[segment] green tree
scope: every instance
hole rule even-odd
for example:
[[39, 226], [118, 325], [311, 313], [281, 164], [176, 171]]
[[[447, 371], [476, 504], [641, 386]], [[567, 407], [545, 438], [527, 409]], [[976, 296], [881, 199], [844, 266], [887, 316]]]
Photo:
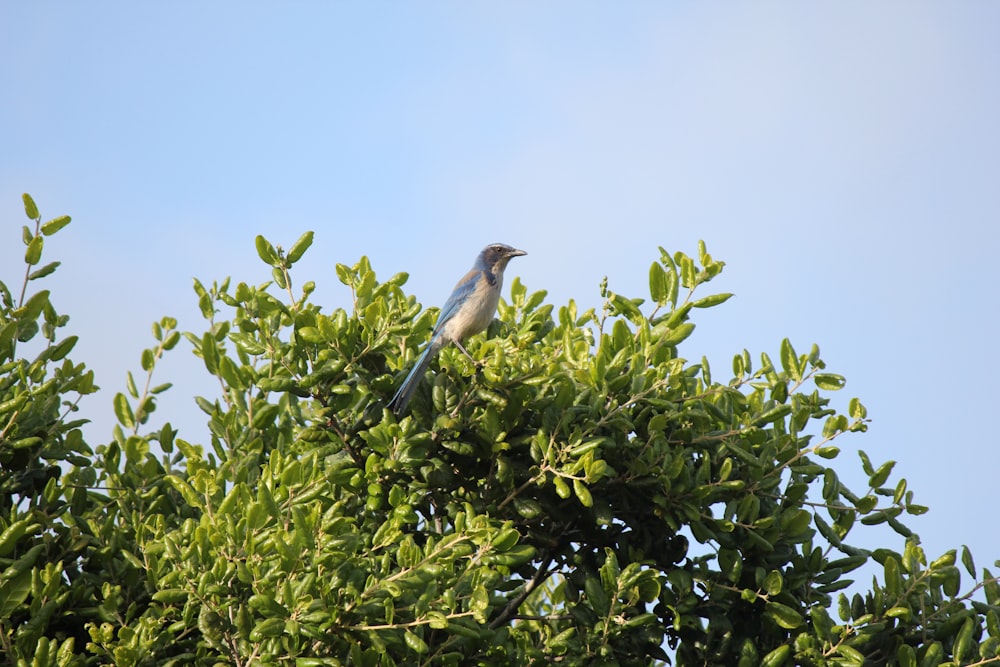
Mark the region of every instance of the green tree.
[[[293, 284], [291, 270], [313, 241], [308, 231], [286, 251], [258, 236], [255, 248], [271, 274], [264, 284], [194, 281], [206, 331], [181, 334], [170, 317], [154, 325], [154, 345], [140, 354], [141, 375], [112, 399], [119, 426], [92, 458], [79, 435], [72, 438], [74, 457], [45, 456], [68, 422], [51, 415], [49, 428], [0, 442], [5, 457], [23, 437], [37, 437], [38, 459], [64, 470], [42, 486], [21, 489], [0, 524], [0, 590], [3, 612], [4, 652], [24, 664], [207, 665], [440, 665], [490, 664], [683, 665], [970, 665], [998, 663], [1000, 586], [988, 569], [977, 571], [966, 549], [929, 560], [900, 517], [921, 513], [903, 479], [891, 484], [892, 461], [876, 465], [860, 454], [868, 486], [852, 492], [830, 466], [846, 433], [865, 431], [867, 410], [855, 399], [843, 415], [830, 408], [828, 393], [843, 388], [844, 378], [826, 371], [816, 346], [802, 355], [785, 339], [776, 359], [739, 352], [725, 382], [714, 381], [707, 361], [683, 357], [698, 309], [720, 306], [730, 295], [699, 293], [724, 267], [700, 245], [696, 258], [661, 250], [649, 270], [650, 300], [627, 298], [602, 285], [603, 309], [579, 312], [573, 301], [557, 309], [515, 279], [492, 327], [467, 345], [477, 365], [451, 347], [442, 351], [403, 418], [383, 408], [428, 337], [436, 315], [404, 293], [405, 273], [379, 283], [366, 257], [353, 266], [337, 265], [337, 277], [350, 291], [350, 308], [328, 310], [309, 300], [315, 283]], [[196, 399], [208, 419], [209, 442], [185, 441], [170, 424], [149, 427], [161, 387], [152, 382], [157, 363], [184, 336], [219, 383], [219, 396]], [[33, 586], [45, 570], [88, 562], [87, 577], [57, 576], [59, 587], [93, 597], [86, 605], [57, 607], [47, 621], [28, 631], [47, 592]], [[883, 522], [900, 534], [901, 547], [862, 550], [847, 541], [854, 529]], [[86, 534], [71, 558], [51, 550], [29, 555], [44, 534]], [[872, 560], [883, 572], [869, 593], [847, 596], [851, 573]], [[49, 496], [56, 505], [30, 534], [17, 527], [21, 514]], [[27, 649], [35, 637], [59, 646], [40, 660]], [[961, 590], [962, 568], [974, 581]]]

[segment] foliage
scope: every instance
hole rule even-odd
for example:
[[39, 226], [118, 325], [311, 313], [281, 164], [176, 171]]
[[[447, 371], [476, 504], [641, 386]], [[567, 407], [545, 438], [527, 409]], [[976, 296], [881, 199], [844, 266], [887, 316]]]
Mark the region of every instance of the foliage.
[[[467, 342], [478, 366], [452, 348], [443, 349], [405, 417], [398, 419], [383, 407], [427, 339], [436, 316], [404, 293], [405, 273], [379, 283], [366, 257], [336, 273], [350, 291], [351, 307], [329, 311], [310, 301], [314, 283], [295, 289], [290, 271], [313, 241], [309, 231], [286, 251], [258, 236], [257, 253], [272, 271], [268, 284], [194, 283], [207, 330], [182, 334], [171, 317], [154, 325], [155, 344], [140, 355], [143, 377], [130, 376], [112, 402], [119, 426], [93, 457], [68, 416], [77, 396], [96, 390], [89, 372], [62, 360], [71, 345], [53, 335], [61, 323], [44, 296], [15, 299], [3, 289], [0, 463], [10, 497], [0, 521], [0, 624], [5, 658], [21, 664], [294, 665], [510, 664], [677, 665], [924, 665], [993, 663], [998, 651], [1000, 588], [988, 569], [977, 572], [967, 549], [929, 561], [901, 516], [921, 513], [903, 479], [890, 484], [893, 463], [860, 458], [869, 483], [860, 493], [848, 489], [827, 462], [838, 457], [841, 436], [866, 429], [866, 408], [852, 399], [846, 415], [832, 410], [827, 393], [844, 387], [844, 378], [826, 371], [817, 347], [802, 355], [785, 339], [776, 359], [740, 352], [725, 383], [713, 380], [708, 362], [683, 358], [697, 310], [723, 304], [730, 295], [695, 296], [724, 267], [700, 245], [697, 259], [663, 250], [649, 272], [651, 303], [618, 295], [602, 284], [603, 309], [579, 312], [573, 301], [557, 310], [516, 280], [487, 334]], [[152, 383], [157, 361], [184, 337], [220, 385], [219, 396], [196, 399], [208, 420], [209, 442], [187, 442], [169, 425], [148, 427], [163, 386]], [[857, 526], [886, 523], [905, 539], [902, 550], [865, 551], [847, 542]], [[17, 345], [40, 317], [47, 342], [39, 362], [16, 359]], [[852, 572], [874, 558], [883, 574], [866, 595], [845, 596]], [[27, 260], [36, 265], [46, 229], [30, 203]], [[962, 594], [959, 561], [976, 582]]]
[[85, 421], [74, 418], [80, 398], [97, 390], [92, 373], [68, 358], [78, 337], [59, 335], [69, 318], [56, 312], [48, 290], [28, 291], [41, 279], [56, 271], [59, 261], [40, 266], [45, 241], [71, 222], [67, 215], [43, 222], [32, 197], [24, 195], [24, 209], [33, 226], [24, 226], [25, 270], [20, 289], [14, 291], [0, 281], [0, 498], [0, 654], [11, 664], [33, 660], [38, 664], [72, 664], [88, 638], [84, 624], [97, 618], [92, 600], [107, 577], [106, 572], [94, 576], [95, 562], [112, 556], [96, 543], [101, 539], [83, 519], [99, 500], [85, 488], [97, 479], [91, 464], [92, 451], [84, 442], [80, 427]]

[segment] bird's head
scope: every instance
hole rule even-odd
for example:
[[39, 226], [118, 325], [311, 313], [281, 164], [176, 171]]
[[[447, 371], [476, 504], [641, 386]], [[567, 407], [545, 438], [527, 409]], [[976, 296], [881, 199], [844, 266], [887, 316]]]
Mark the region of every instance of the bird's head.
[[489, 268], [496, 273], [502, 272], [513, 257], [526, 255], [526, 252], [501, 243], [495, 243], [484, 248], [480, 255], [480, 262], [485, 268]]

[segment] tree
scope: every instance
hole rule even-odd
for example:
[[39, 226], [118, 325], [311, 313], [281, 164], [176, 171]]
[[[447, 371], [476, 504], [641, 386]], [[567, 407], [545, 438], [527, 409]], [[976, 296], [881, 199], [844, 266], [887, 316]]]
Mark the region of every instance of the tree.
[[[697, 259], [661, 249], [649, 272], [650, 304], [601, 288], [603, 309], [579, 312], [573, 301], [557, 310], [515, 279], [492, 327], [467, 345], [478, 365], [450, 347], [442, 351], [406, 415], [398, 419], [384, 407], [430, 333], [435, 316], [404, 293], [405, 273], [379, 283], [366, 257], [353, 266], [337, 265], [337, 277], [351, 290], [351, 308], [328, 311], [310, 301], [314, 282], [295, 289], [290, 271], [313, 241], [308, 231], [286, 251], [258, 236], [255, 248], [272, 273], [267, 283], [194, 282], [207, 331], [181, 334], [170, 317], [153, 325], [155, 344], [140, 354], [142, 374], [112, 400], [118, 422], [110, 443], [91, 452], [65, 414], [49, 410], [28, 425], [23, 415], [46, 397], [41, 386], [58, 398], [96, 390], [82, 366], [51, 367], [72, 344], [50, 335], [61, 321], [48, 308], [4, 289], [3, 333], [2, 426], [3, 483], [13, 490], [0, 522], [0, 624], [5, 658], [25, 664], [208, 665], [462, 665], [467, 664], [890, 665], [990, 664], [998, 661], [1000, 587], [989, 570], [977, 571], [967, 549], [929, 561], [901, 516], [921, 513], [903, 479], [891, 485], [892, 461], [876, 465], [860, 454], [869, 487], [853, 493], [830, 465], [843, 435], [866, 430], [867, 410], [856, 399], [839, 415], [827, 398], [845, 379], [827, 371], [816, 347], [800, 355], [786, 339], [776, 360], [740, 351], [726, 382], [714, 381], [708, 363], [682, 357], [698, 309], [719, 306], [730, 296], [695, 294], [724, 268], [700, 244]], [[184, 336], [220, 385], [219, 397], [195, 399], [208, 418], [210, 442], [189, 443], [168, 423], [150, 427], [158, 395], [170, 387], [153, 383], [157, 363]], [[853, 529], [887, 522], [904, 539], [902, 549], [862, 550], [847, 542]], [[15, 355], [15, 344], [39, 317], [49, 326], [40, 370]], [[28, 265], [37, 265], [47, 224], [26, 196]], [[845, 596], [851, 572], [874, 559], [883, 575], [866, 595]], [[46, 481], [16, 486], [29, 470], [43, 470]], [[975, 582], [962, 594], [959, 561]], [[59, 599], [43, 622], [37, 611]]]

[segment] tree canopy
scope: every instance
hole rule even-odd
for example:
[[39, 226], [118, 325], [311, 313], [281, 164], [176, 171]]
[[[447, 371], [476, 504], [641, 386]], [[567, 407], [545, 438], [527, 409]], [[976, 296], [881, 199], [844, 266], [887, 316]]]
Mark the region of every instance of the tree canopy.
[[[256, 282], [194, 281], [205, 331], [181, 332], [170, 316], [154, 323], [152, 342], [112, 403], [118, 423], [105, 444], [86, 443], [78, 401], [97, 390], [92, 371], [70, 359], [76, 339], [61, 333], [68, 320], [40, 284], [60, 263], [41, 264], [45, 242], [71, 221], [66, 215], [44, 222], [33, 200], [25, 194], [25, 273], [19, 286], [0, 285], [0, 653], [7, 664], [28, 665], [575, 665], [982, 665], [1000, 662], [1000, 587], [990, 569], [977, 569], [967, 548], [929, 559], [902, 517], [922, 513], [904, 479], [892, 480], [893, 464], [859, 456], [868, 484], [852, 491], [833, 467], [847, 434], [866, 431], [867, 409], [853, 398], [845, 415], [832, 408], [829, 395], [845, 386], [844, 378], [827, 370], [816, 345], [803, 355], [784, 339], [775, 357], [739, 350], [723, 374], [690, 348], [697, 312], [724, 304], [730, 294], [702, 294], [724, 267], [700, 244], [694, 257], [660, 248], [649, 268], [649, 297], [627, 298], [601, 283], [601, 310], [552, 305], [515, 278], [490, 330], [466, 343], [476, 365], [453, 347], [443, 349], [403, 417], [384, 408], [431, 332], [436, 314], [405, 293], [405, 273], [379, 281], [367, 257], [335, 271], [350, 296], [350, 307], [330, 309], [310, 301], [315, 282], [293, 282], [293, 267], [314, 240], [308, 231], [286, 250], [258, 236], [255, 249], [269, 272]], [[170, 385], [155, 383], [156, 365], [185, 339], [221, 388], [217, 396], [195, 398], [208, 421], [209, 439], [194, 443], [156, 414], [157, 399]], [[858, 530], [888, 523], [900, 542], [870, 551], [851, 545]], [[847, 595], [854, 571], [874, 561], [880, 573], [867, 592]]]

